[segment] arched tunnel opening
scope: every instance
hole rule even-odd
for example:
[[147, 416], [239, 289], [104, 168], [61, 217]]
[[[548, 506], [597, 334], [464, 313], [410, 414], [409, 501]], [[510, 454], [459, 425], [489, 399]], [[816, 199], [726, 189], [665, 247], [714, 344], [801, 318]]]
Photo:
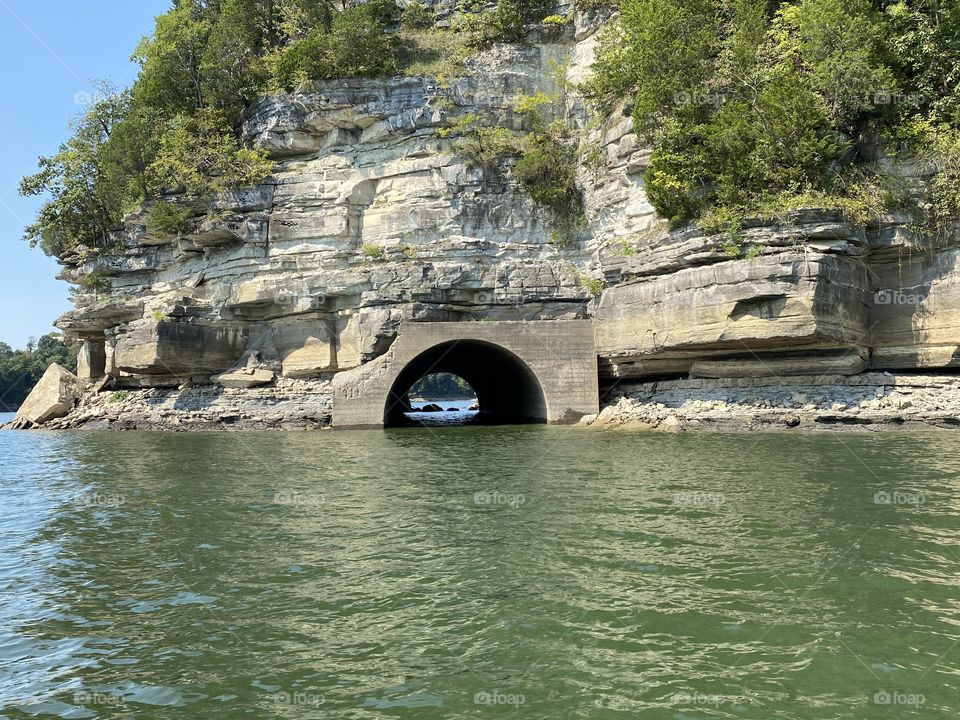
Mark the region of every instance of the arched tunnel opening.
[[502, 347], [482, 341], [456, 340], [437, 345], [423, 352], [406, 365], [395, 380], [385, 403], [384, 427], [407, 427], [419, 424], [411, 415], [415, 407], [410, 398], [410, 391], [425, 377], [440, 374], [448, 374], [461, 378], [475, 391], [477, 411], [471, 414], [470, 421], [479, 424], [510, 424], [543, 423], [547, 421], [546, 401], [538, 379], [526, 364], [514, 354]]

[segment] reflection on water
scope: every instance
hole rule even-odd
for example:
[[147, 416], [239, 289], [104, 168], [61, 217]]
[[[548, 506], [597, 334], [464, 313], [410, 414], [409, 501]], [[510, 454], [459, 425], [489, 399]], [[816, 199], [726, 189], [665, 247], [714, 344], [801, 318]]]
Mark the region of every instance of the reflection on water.
[[664, 436], [529, 426], [520, 428], [454, 428], [361, 433], [217, 434], [2, 433], [0, 439], [4, 499], [0, 521], [0, 717], [122, 717], [486, 718], [513, 711], [523, 718], [788, 718], [957, 717], [960, 614], [957, 586], [960, 435]]

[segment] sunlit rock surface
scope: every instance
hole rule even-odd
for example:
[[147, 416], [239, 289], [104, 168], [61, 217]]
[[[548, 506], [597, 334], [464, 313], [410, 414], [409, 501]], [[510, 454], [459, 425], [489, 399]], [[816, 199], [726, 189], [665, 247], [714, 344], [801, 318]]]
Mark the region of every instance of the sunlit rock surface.
[[[63, 278], [77, 284], [96, 276], [101, 286], [78, 289], [75, 308], [57, 323], [69, 337], [84, 341], [80, 377], [91, 384], [106, 374], [111, 390], [223, 385], [233, 392], [286, 379], [326, 384], [333, 375], [365, 365], [387, 353], [405, 323], [593, 319], [602, 383], [653, 378], [761, 378], [810, 375], [851, 376], [867, 370], [946, 369], [960, 364], [960, 275], [956, 237], [931, 250], [909, 234], [909, 218], [881, 218], [868, 227], [852, 226], [834, 211], [812, 208], [748, 222], [734, 245], [726, 234], [668, 228], [647, 200], [643, 178], [650, 154], [633, 132], [628, 108], [618, 108], [598, 121], [575, 88], [588, 75], [601, 18], [588, 13], [575, 17], [575, 39], [563, 43], [497, 47], [470, 61], [466, 76], [443, 85], [432, 78], [340, 80], [322, 83], [309, 91], [262, 99], [247, 111], [244, 140], [269, 152], [278, 165], [264, 185], [223, 195], [209, 202], [164, 198], [190, 207], [194, 215], [181, 235], [166, 236], [150, 223], [148, 206], [128, 215], [120, 252], [97, 257], [78, 252], [64, 258]], [[518, 94], [539, 92], [558, 97], [551, 112], [577, 130], [579, 183], [583, 191], [587, 223], [575, 241], [561, 248], [552, 242], [553, 218], [515, 183], [509, 159], [496, 169], [472, 167], [447, 128], [459, 117], [472, 113], [498, 126], [523, 129], [513, 104]], [[255, 353], [258, 366], [252, 371], [241, 362]]]

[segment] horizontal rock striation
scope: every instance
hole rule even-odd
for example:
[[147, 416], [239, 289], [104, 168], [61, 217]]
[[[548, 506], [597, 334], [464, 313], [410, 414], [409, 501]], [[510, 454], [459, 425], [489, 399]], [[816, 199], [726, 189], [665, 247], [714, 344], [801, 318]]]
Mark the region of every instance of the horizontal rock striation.
[[[470, 61], [463, 77], [445, 84], [423, 77], [329, 81], [307, 91], [262, 99], [247, 111], [242, 136], [276, 160], [276, 171], [262, 186], [224, 194], [208, 201], [173, 196], [163, 199], [191, 210], [182, 232], [170, 236], [151, 224], [149, 205], [129, 215], [115, 252], [97, 255], [80, 250], [62, 258], [64, 279], [79, 285], [75, 309], [57, 321], [68, 337], [83, 341], [78, 375], [104, 389], [59, 423], [81, 425], [134, 416], [134, 425], [175, 426], [178, 415], [197, 423], [257, 426], [324, 425], [330, 422], [331, 378], [382, 358], [408, 323], [593, 320], [600, 380], [608, 388], [631, 381], [741, 378], [776, 383], [780, 377], [853, 378], [870, 371], [947, 373], [960, 365], [960, 241], [955, 237], [930, 249], [910, 234], [911, 218], [877, 218], [868, 226], [853, 225], [832, 209], [810, 208], [745, 223], [739, 237], [666, 227], [646, 198], [643, 177], [649, 158], [624, 108], [596, 121], [575, 86], [589, 74], [600, 19], [592, 14], [577, 14], [574, 39], [553, 44], [497, 47]], [[583, 229], [564, 247], [554, 243], [555, 217], [532, 201], [515, 180], [510, 158], [494, 167], [476, 167], [461, 154], [453, 124], [470, 114], [493, 126], [524, 130], [523, 119], [513, 108], [518, 93], [556, 95], [551, 114], [571, 127], [586, 218]], [[105, 402], [102, 397], [127, 389], [143, 411]], [[311, 400], [299, 403], [294, 396], [302, 389]]]

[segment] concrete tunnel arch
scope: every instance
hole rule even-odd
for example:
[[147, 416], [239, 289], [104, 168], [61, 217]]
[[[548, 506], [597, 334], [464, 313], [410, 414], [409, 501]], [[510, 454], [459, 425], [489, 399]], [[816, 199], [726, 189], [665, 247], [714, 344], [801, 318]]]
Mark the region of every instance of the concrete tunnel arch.
[[384, 404], [383, 421], [384, 427], [396, 427], [406, 424], [407, 395], [411, 387], [424, 376], [433, 373], [451, 373], [464, 379], [475, 391], [483, 418], [492, 423], [547, 423], [549, 416], [546, 397], [540, 381], [531, 368], [513, 352], [496, 344], [480, 340], [460, 339], [437, 344], [421, 352], [403, 367], [392, 384]]

